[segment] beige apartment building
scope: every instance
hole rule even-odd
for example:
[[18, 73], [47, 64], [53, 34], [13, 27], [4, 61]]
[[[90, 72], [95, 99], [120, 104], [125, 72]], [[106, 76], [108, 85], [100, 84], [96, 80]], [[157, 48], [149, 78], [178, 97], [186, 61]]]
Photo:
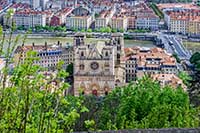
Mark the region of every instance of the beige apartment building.
[[67, 28], [72, 29], [70, 28], [81, 29], [88, 29], [90, 26], [92, 22], [92, 16], [69, 16], [71, 17], [67, 17], [66, 24]]
[[35, 11], [36, 10], [27, 9], [23, 9], [25, 10], [16, 11], [13, 16], [13, 20], [15, 23], [17, 27], [22, 26], [26, 28], [29, 28], [34, 27], [39, 25], [40, 26], [46, 26], [47, 22], [47, 17], [49, 13], [50, 12]]
[[66, 27], [69, 29], [73, 28], [78, 29], [88, 29], [93, 21], [93, 17], [94, 17], [92, 13], [87, 9], [83, 7], [79, 7], [77, 8], [76, 8], [67, 16], [66, 21]]
[[101, 11], [99, 17], [96, 18], [95, 23], [95, 28], [98, 28], [96, 29], [106, 27], [108, 26], [110, 21], [111, 21], [111, 19], [113, 16], [115, 12], [115, 9], [111, 9], [109, 10], [108, 10], [104, 11], [106, 10]]
[[122, 30], [126, 31], [128, 27], [128, 18], [125, 16], [114, 16], [113, 18], [112, 16], [111, 23], [111, 28], [113, 29]]
[[200, 34], [200, 16], [199, 18], [191, 20], [190, 22], [189, 20], [188, 29], [188, 33], [193, 34]]
[[130, 16], [129, 18], [128, 16], [128, 21], [127, 28], [130, 29], [135, 29], [136, 27], [136, 17], [134, 16]]
[[188, 20], [187, 20], [184, 18], [177, 18], [179, 19], [175, 18], [171, 18], [170, 21], [170, 31], [173, 32], [181, 33], [186, 34], [188, 30]]
[[189, 10], [185, 11], [169, 11], [165, 12], [165, 20], [167, 24], [170, 31], [173, 32], [187, 34], [192, 34], [199, 35], [200, 33], [200, 10]]

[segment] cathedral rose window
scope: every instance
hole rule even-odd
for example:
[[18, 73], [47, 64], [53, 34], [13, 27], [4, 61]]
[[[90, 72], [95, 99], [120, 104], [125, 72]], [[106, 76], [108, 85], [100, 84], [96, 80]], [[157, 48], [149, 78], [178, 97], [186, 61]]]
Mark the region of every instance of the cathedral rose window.
[[91, 67], [93, 70], [97, 70], [99, 68], [99, 64], [97, 62], [93, 62], [91, 63]]

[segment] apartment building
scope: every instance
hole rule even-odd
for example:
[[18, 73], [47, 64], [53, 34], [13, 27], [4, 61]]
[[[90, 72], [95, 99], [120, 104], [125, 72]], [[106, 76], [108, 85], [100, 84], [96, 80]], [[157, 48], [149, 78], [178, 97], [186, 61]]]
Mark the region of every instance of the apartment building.
[[134, 16], [130, 16], [129, 18], [128, 16], [128, 21], [127, 28], [130, 29], [135, 29], [137, 27], [135, 25], [136, 21], [136, 17]]
[[111, 22], [111, 28], [113, 29], [122, 30], [126, 31], [128, 27], [128, 18], [125, 16], [120, 15], [116, 15], [112, 17]]
[[114, 1], [102, 0], [97, 0], [99, 1], [95, 0], [91, 0], [91, 1], [93, 4], [93, 11], [97, 13], [101, 13], [103, 11], [107, 10], [107, 12], [110, 8], [114, 7], [117, 2], [118, 1]]
[[66, 24], [66, 17], [71, 13], [72, 9], [73, 8], [67, 8], [63, 9], [59, 11], [54, 15], [53, 16], [52, 18], [51, 16], [50, 24], [51, 26], [55, 26], [64, 25]]
[[172, 32], [178, 33], [189, 34], [199, 35], [200, 33], [200, 10], [182, 10], [180, 11], [166, 11], [165, 14], [165, 20], [169, 30]]
[[67, 17], [66, 26], [68, 29], [74, 28], [77, 29], [89, 29], [90, 26], [92, 22], [92, 16], [70, 16], [72, 17]]
[[40, 0], [30, 0], [30, 4], [33, 9], [36, 9], [40, 8]]
[[66, 27], [69, 29], [75, 28], [76, 29], [88, 29], [93, 21], [93, 17], [94, 17], [92, 13], [90, 13], [87, 9], [82, 7], [77, 7], [79, 8], [76, 8], [72, 11], [70, 15], [67, 16], [66, 23]]
[[154, 30], [158, 30], [159, 21], [159, 17], [153, 14], [150, 14], [146, 15], [138, 15], [136, 18], [136, 20], [135, 25], [137, 29], [147, 29]]
[[63, 67], [66, 68], [68, 64], [74, 63], [73, 62], [73, 48], [69, 46], [66, 46], [62, 47], [62, 44], [58, 42], [58, 44], [54, 45], [47, 45], [47, 43], [44, 44], [46, 45], [35, 45], [34, 43], [31, 45], [23, 46], [25, 45], [19, 46], [18, 45], [17, 50], [16, 48], [14, 56], [15, 64], [15, 66], [18, 62], [23, 63], [24, 63], [27, 57], [27, 52], [32, 51], [36, 51], [37, 53], [37, 57], [40, 58], [33, 63], [36, 65], [38, 65], [49, 70], [55, 70], [57, 65], [60, 61], [64, 61], [64, 63]]
[[46, 12], [32, 10], [30, 9], [23, 9], [25, 10], [16, 11], [13, 16], [13, 20], [15, 23], [17, 27], [22, 26], [26, 28], [29, 28], [34, 27], [39, 25], [40, 26], [46, 26], [48, 18], [48, 15], [52, 13], [51, 12], [45, 11]]
[[100, 28], [107, 27], [109, 23], [111, 20], [111, 19], [113, 16], [115, 12], [115, 9], [109, 9], [111, 10], [107, 10], [101, 11], [99, 17], [96, 18], [95, 23], [95, 28], [98, 28], [96, 29]]
[[156, 16], [152, 9], [147, 6], [148, 5], [143, 2], [140, 2], [140, 3], [133, 6], [134, 5], [127, 5], [125, 4], [118, 8], [118, 11], [117, 11], [112, 19], [111, 26], [116, 28], [119, 29], [121, 29], [120, 28], [125, 30], [130, 29], [145, 29], [154, 30], [158, 30], [159, 26], [159, 22], [160, 20], [158, 16]]
[[188, 28], [188, 33], [191, 34], [195, 34], [200, 35], [200, 17], [198, 18], [194, 18], [193, 20], [189, 21]]
[[174, 74], [154, 74], [153, 76], [152, 74], [152, 79], [157, 82], [162, 86], [160, 87], [169, 86], [170, 86], [176, 89], [176, 88], [180, 87], [185, 91], [187, 90], [187, 86], [185, 85], [181, 79]]
[[16, 11], [27, 9], [30, 9], [30, 5], [26, 3], [16, 3], [12, 4], [9, 8], [9, 10], [13, 10], [13, 14], [10, 15], [12, 16], [8, 18], [7, 14], [6, 16], [7, 13], [2, 13], [3, 15], [3, 26], [11, 26], [11, 24], [13, 20], [13, 16]]
[[188, 20], [185, 18], [179, 17], [181, 18], [171, 18], [170, 21], [170, 31], [173, 32], [181, 33], [186, 34], [188, 29]]
[[125, 48], [125, 52], [126, 56], [125, 60], [126, 68], [126, 82], [135, 81], [138, 77], [139, 79], [146, 75], [163, 74], [177, 74], [177, 66], [176, 59], [169, 54], [164, 50], [160, 48], [150, 48], [152, 49], [146, 48], [135, 47], [131, 48]]

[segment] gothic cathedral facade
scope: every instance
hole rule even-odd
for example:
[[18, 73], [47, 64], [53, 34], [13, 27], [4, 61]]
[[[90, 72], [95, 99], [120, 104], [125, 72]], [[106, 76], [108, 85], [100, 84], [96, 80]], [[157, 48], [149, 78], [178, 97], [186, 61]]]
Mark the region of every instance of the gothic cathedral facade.
[[117, 86], [119, 86], [125, 83], [125, 67], [123, 62], [124, 52], [124, 44], [123, 35], [119, 34], [113, 34], [109, 42], [99, 42], [92, 44], [86, 44], [85, 41], [85, 36], [81, 34], [77, 34], [74, 38], [74, 79], [73, 92], [75, 96], [80, 96], [78, 95], [83, 94], [87, 95], [92, 94], [98, 96], [102, 96], [106, 95], [113, 89]]

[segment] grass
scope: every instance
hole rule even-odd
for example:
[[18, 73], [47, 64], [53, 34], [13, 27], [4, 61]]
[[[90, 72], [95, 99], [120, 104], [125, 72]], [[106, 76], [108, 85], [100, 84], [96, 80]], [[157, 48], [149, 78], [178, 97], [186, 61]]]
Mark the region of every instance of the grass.
[[200, 42], [193, 42], [184, 40], [183, 42], [184, 46], [186, 46], [187, 49], [192, 50], [193, 53], [199, 51], [200, 51]]

